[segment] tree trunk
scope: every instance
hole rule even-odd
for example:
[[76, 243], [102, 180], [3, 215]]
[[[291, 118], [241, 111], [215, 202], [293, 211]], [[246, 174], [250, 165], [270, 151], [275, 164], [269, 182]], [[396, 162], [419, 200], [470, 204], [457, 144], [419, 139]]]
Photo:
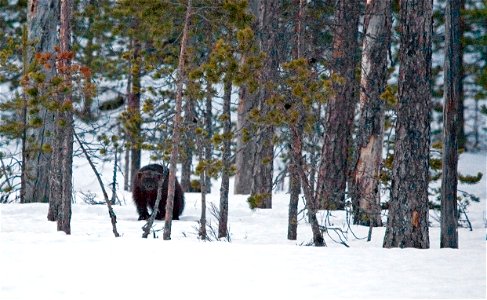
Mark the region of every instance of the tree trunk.
[[[199, 233], [199, 238], [202, 240], [207, 240], [206, 221], [207, 221], [206, 216], [206, 206], [207, 184], [207, 166], [200, 172], [201, 197], [201, 211]], [[205, 155], [206, 145], [210, 142], [207, 136], [203, 136], [199, 134], [196, 136], [197, 142], [198, 156], [200, 161], [205, 160]]]
[[237, 141], [236, 164], [237, 171], [235, 175], [234, 188], [234, 194], [251, 194], [252, 170], [252, 165], [251, 160], [256, 148], [255, 141], [251, 138], [252, 126], [248, 119], [248, 114], [253, 107], [255, 107], [255, 95], [253, 95], [245, 85], [241, 85], [239, 92], [239, 101], [237, 111]]
[[[288, 233], [287, 238], [290, 240], [297, 240], [297, 227], [298, 223], [297, 218], [298, 213], [299, 195], [301, 191], [301, 180], [299, 175], [297, 163], [292, 152], [291, 156], [289, 165], [290, 187], [290, 198], [288, 216]], [[302, 51], [304, 30], [303, 26], [304, 12], [304, 0], [294, 0], [293, 4], [297, 7], [295, 21], [295, 46], [293, 55], [294, 59], [298, 59], [303, 55]], [[297, 131], [291, 131], [291, 143], [296, 143], [297, 140], [302, 138], [303, 130], [303, 121], [302, 110], [298, 110], [300, 114], [299, 118]], [[303, 154], [299, 152], [297, 155], [301, 156]], [[293, 148], [291, 144], [290, 148], [291, 152]]]
[[71, 94], [71, 58], [67, 58], [71, 52], [71, 18], [72, 4], [71, 0], [61, 0], [60, 5], [60, 24], [59, 28], [60, 40], [60, 51], [57, 64], [58, 75], [63, 77], [63, 84], [68, 91], [64, 94], [59, 96], [59, 107], [56, 113], [56, 124], [50, 182], [51, 191], [50, 196], [48, 219], [53, 220], [57, 220], [57, 227], [58, 231], [63, 231], [67, 234], [71, 233], [70, 223], [71, 217], [72, 187], [73, 136], [74, 125]]
[[[125, 162], [124, 167], [123, 185], [123, 189], [130, 192], [132, 188], [132, 184], [131, 179], [132, 179], [132, 175], [130, 172], [130, 149], [128, 146], [124, 151]], [[129, 72], [127, 80], [127, 100], [130, 96], [130, 92], [132, 89], [132, 76], [131, 72]], [[129, 142], [129, 135], [127, 129], [123, 134], [125, 141]], [[131, 64], [129, 61], [129, 68], [131, 68]]]
[[318, 210], [318, 202], [317, 193], [312, 193], [311, 185], [304, 171], [304, 164], [303, 159], [301, 155], [302, 151], [302, 135], [299, 134], [299, 129], [295, 126], [291, 125], [291, 131], [293, 131], [293, 137], [297, 137], [293, 141], [291, 148], [294, 162], [295, 162], [296, 169], [299, 174], [301, 181], [304, 194], [306, 201], [306, 206], [308, 210], [308, 216], [312, 231], [314, 245], [318, 247], [326, 246], [318, 221], [316, 214]]
[[[254, 139], [250, 137], [253, 131], [251, 123], [248, 118], [248, 113], [257, 106], [256, 93], [252, 93], [247, 86], [244, 84], [240, 86], [239, 93], [239, 99], [237, 111], [237, 132], [236, 171], [234, 183], [234, 194], [250, 194], [251, 190], [253, 171], [253, 166], [251, 162], [256, 151], [256, 145]], [[256, 19], [259, 20], [259, 0], [249, 0], [249, 8]], [[244, 54], [241, 59], [241, 65], [245, 65], [246, 58]]]
[[[464, 66], [463, 62], [464, 50], [463, 42], [460, 42], [458, 51], [459, 51], [460, 62], [459, 71], [459, 75], [460, 81], [459, 85], [458, 108], [458, 121], [457, 132], [458, 148], [467, 150], [466, 146], [467, 142], [467, 138], [465, 132], [464, 106], [464, 91], [463, 80], [465, 75], [464, 72]], [[460, 40], [462, 41], [466, 26], [464, 18], [460, 12], [459, 30]], [[465, 10], [465, 0], [461, 0], [461, 7], [460, 11]]]
[[335, 13], [335, 27], [333, 40], [332, 65], [333, 95], [328, 101], [325, 119], [324, 145], [322, 149], [320, 171], [323, 182], [320, 192], [320, 207], [328, 209], [340, 209], [344, 207], [346, 185], [349, 165], [348, 163], [351, 144], [353, 123], [356, 100], [356, 81], [355, 76], [358, 58], [358, 44], [357, 40], [360, 11], [360, 0], [339, 0]]
[[384, 101], [380, 97], [385, 89], [387, 81], [387, 55], [390, 43], [392, 18], [391, 13], [391, 0], [369, 0], [366, 5], [366, 11], [364, 23], [364, 35], [362, 55], [362, 71], [360, 95], [360, 117], [358, 131], [356, 138], [358, 157], [353, 173], [353, 183], [352, 202], [354, 209], [354, 224], [377, 226], [382, 226], [380, 201], [379, 180], [383, 141], [384, 127]]
[[[209, 163], [212, 158], [213, 154], [213, 150], [211, 141], [213, 134], [213, 127], [212, 120], [213, 122], [212, 103], [212, 98], [211, 87], [212, 86], [208, 85], [207, 90], [206, 100], [205, 117], [205, 127], [207, 135], [205, 140], [206, 140], [204, 145], [205, 149], [204, 154], [204, 159]], [[206, 169], [205, 183], [206, 185], [206, 192], [209, 193], [211, 192], [211, 179]]]
[[[259, 33], [259, 43], [261, 51], [266, 54], [263, 63], [263, 69], [260, 80], [260, 88], [258, 94], [258, 104], [261, 115], [266, 116], [272, 109], [267, 100], [273, 96], [275, 86], [277, 77], [278, 65], [277, 34], [279, 3], [277, 0], [260, 1], [258, 25]], [[274, 149], [274, 129], [272, 125], [264, 124], [260, 124], [257, 132], [256, 149], [253, 161], [253, 172], [251, 188], [251, 195], [259, 199], [256, 204], [260, 208], [272, 208], [273, 171]]]
[[[22, 193], [24, 203], [39, 202], [49, 202], [49, 171], [51, 167], [51, 156], [50, 151], [46, 150], [51, 146], [54, 132], [54, 112], [42, 107], [29, 107], [27, 114], [27, 125], [37, 117], [41, 118], [43, 122], [40, 127], [36, 128], [31, 127], [27, 128], [26, 133], [24, 172], [22, 175], [24, 184]], [[35, 62], [35, 53], [49, 53], [51, 56], [49, 63], [52, 67], [48, 68], [42, 68], [41, 72], [45, 74], [45, 82], [49, 82], [55, 74], [55, 48], [58, 44], [57, 29], [59, 18], [59, 1], [55, 0], [29, 0], [27, 9], [28, 35], [29, 42], [34, 44], [33, 50], [29, 46], [28, 57], [27, 61], [29, 66]], [[33, 113], [34, 109], [39, 109], [39, 113]], [[40, 93], [48, 93], [41, 90]]]
[[190, 19], [192, 7], [191, 0], [187, 0], [187, 5], [183, 31], [180, 48], [177, 73], [176, 86], [177, 84], [176, 97], [176, 110], [174, 118], [174, 126], [172, 142], [173, 145], [170, 158], [170, 163], [168, 185], [168, 190], [166, 206], [165, 222], [163, 234], [163, 240], [171, 240], [171, 231], [174, 199], [176, 178], [176, 167], [178, 155], [178, 145], [180, 144], [180, 140], [182, 120], [182, 110], [183, 86], [185, 78], [185, 58]]
[[461, 97], [461, 91], [460, 87], [461, 77], [461, 58], [460, 54], [461, 42], [460, 17], [461, 5], [461, 0], [451, 0], [446, 3], [445, 18], [445, 50], [444, 73], [444, 95], [445, 99], [443, 111], [443, 142], [442, 165], [441, 198], [441, 233], [440, 248], [458, 248], [457, 211], [457, 194], [458, 134], [457, 129], [459, 124], [458, 115], [459, 98]]
[[194, 131], [195, 133], [194, 112], [192, 102], [189, 98], [185, 103], [184, 112], [185, 110], [185, 115], [184, 122], [185, 126], [184, 133], [183, 137], [184, 141], [182, 145], [183, 149], [183, 155], [181, 155], [182, 166], [181, 177], [181, 186], [184, 192], [189, 192], [191, 187], [191, 171], [193, 155], [194, 144], [195, 136]]
[[224, 135], [222, 156], [223, 166], [222, 179], [220, 191], [220, 200], [219, 225], [218, 238], [226, 238], [228, 234], [228, 205], [229, 183], [231, 164], [231, 113], [230, 108], [231, 102], [232, 82], [227, 73], [225, 80], [224, 85], [223, 110], [222, 120], [224, 120], [223, 129], [224, 129], [223, 136]]
[[400, 0], [400, 46], [399, 59], [400, 63], [397, 114], [392, 182], [392, 188], [387, 225], [383, 246], [387, 248], [396, 247], [402, 247], [429, 248], [428, 205], [429, 159], [431, 105], [431, 47], [432, 25], [432, 0]]
[[140, 147], [141, 123], [140, 103], [141, 97], [141, 80], [140, 76], [141, 72], [141, 58], [140, 54], [141, 46], [139, 39], [133, 39], [133, 55], [131, 65], [131, 73], [132, 83], [131, 85], [132, 89], [128, 97], [128, 110], [130, 121], [130, 127], [129, 131], [131, 148], [130, 149], [130, 161], [131, 165], [130, 169], [131, 177], [131, 182], [133, 182], [133, 177], [141, 167], [141, 145]]

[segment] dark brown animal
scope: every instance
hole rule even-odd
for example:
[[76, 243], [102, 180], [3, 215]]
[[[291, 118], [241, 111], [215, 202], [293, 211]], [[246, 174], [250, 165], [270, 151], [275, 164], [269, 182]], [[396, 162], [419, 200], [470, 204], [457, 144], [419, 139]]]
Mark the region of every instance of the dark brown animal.
[[[165, 211], [167, 199], [169, 170], [162, 165], [154, 164], [150, 164], [138, 170], [134, 177], [132, 192], [133, 199], [136, 206], [139, 216], [138, 220], [144, 220], [148, 219], [150, 215], [148, 210], [148, 206], [153, 212], [156, 201], [158, 183], [163, 177], [162, 196], [156, 216], [156, 219], [161, 220], [165, 219]], [[179, 220], [179, 217], [182, 213], [185, 205], [183, 192], [179, 183], [176, 178], [173, 212], [173, 220]]]

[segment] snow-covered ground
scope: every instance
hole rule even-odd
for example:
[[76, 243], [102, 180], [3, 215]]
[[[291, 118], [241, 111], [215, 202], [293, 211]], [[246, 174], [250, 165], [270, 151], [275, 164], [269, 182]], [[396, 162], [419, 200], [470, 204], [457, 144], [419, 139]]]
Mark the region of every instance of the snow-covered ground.
[[[0, 204], [1, 229], [0, 234], [0, 299], [187, 299], [323, 299], [347, 297], [360, 298], [486, 298], [486, 183], [485, 176], [478, 185], [458, 187], [474, 193], [482, 200], [469, 206], [469, 214], [474, 230], [459, 228], [460, 249], [439, 249], [439, 228], [435, 221], [430, 229], [431, 249], [382, 249], [382, 244], [385, 228], [374, 228], [371, 243], [365, 240], [368, 228], [357, 226], [348, 227], [344, 212], [333, 212], [329, 219], [335, 227], [347, 232], [342, 237], [350, 247], [345, 247], [326, 236], [327, 248], [305, 247], [311, 239], [311, 231], [304, 219], [300, 220], [297, 241], [287, 241], [287, 222], [288, 194], [274, 193], [272, 210], [249, 210], [245, 196], [230, 196], [229, 219], [231, 242], [202, 242], [197, 239], [197, 221], [200, 215], [200, 194], [186, 193], [186, 208], [180, 221], [173, 221], [171, 241], [164, 241], [160, 238], [141, 239], [143, 221], [137, 221], [137, 215], [128, 193], [119, 193], [123, 205], [114, 207], [118, 220], [117, 227], [122, 236], [114, 239], [106, 206], [84, 204], [81, 192], [99, 192], [95, 178], [85, 163], [78, 160], [74, 184], [77, 191], [77, 202], [73, 207], [71, 237], [56, 231], [56, 224], [46, 220], [48, 206], [44, 204]], [[467, 174], [486, 173], [486, 153], [461, 155], [460, 172]], [[208, 201], [219, 204], [219, 186], [216, 182]], [[104, 173], [106, 182], [111, 180], [110, 165], [106, 164]], [[162, 228], [163, 223], [158, 221], [155, 229]], [[331, 237], [339, 239], [335, 232], [330, 232]], [[218, 227], [213, 219], [212, 226]]]

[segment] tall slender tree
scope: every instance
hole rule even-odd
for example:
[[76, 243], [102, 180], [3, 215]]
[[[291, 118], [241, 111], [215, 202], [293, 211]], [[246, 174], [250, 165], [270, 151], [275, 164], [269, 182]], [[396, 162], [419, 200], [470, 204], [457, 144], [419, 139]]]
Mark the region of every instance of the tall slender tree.
[[397, 114], [392, 181], [392, 188], [387, 225], [383, 246], [387, 248], [396, 247], [402, 247], [429, 248], [428, 205], [429, 162], [431, 94], [431, 50], [432, 22], [432, 0], [400, 0], [400, 45], [399, 60], [400, 64]]
[[352, 203], [354, 207], [354, 224], [381, 226], [379, 182], [380, 167], [382, 155], [384, 127], [384, 101], [380, 98], [386, 87], [387, 73], [387, 54], [390, 46], [392, 18], [391, 13], [391, 0], [372, 0], [367, 2], [364, 23], [364, 34], [362, 54], [360, 101], [360, 116], [356, 144], [356, 149], [358, 156], [353, 172], [353, 179]]
[[[140, 168], [141, 166], [141, 148], [140, 144], [141, 124], [142, 123], [140, 110], [141, 102], [141, 41], [137, 38], [133, 38], [131, 41], [131, 49], [132, 53], [130, 65], [131, 66], [130, 73], [131, 84], [130, 85], [131, 89], [128, 96], [127, 110], [129, 119], [127, 123], [128, 134], [130, 138], [130, 180], [133, 181], [133, 177]], [[136, 31], [137, 25], [137, 21], [133, 20], [132, 28]]]
[[220, 191], [220, 204], [219, 225], [218, 238], [226, 238], [228, 234], [228, 204], [229, 182], [231, 167], [231, 162], [230, 158], [231, 154], [231, 111], [230, 111], [232, 87], [231, 74], [227, 73], [224, 80], [224, 88], [223, 111], [222, 117], [224, 124], [223, 123], [224, 130], [223, 135], [224, 137], [222, 159], [223, 162], [222, 179]]
[[[287, 238], [290, 240], [297, 240], [298, 210], [299, 196], [301, 190], [301, 180], [298, 169], [297, 162], [292, 152], [291, 157], [289, 168], [290, 184], [290, 200], [288, 214], [288, 233]], [[303, 57], [303, 51], [304, 29], [305, 9], [304, 0], [294, 0], [293, 3], [296, 8], [294, 24], [295, 42], [293, 54], [293, 59], [299, 59]], [[297, 130], [291, 130], [291, 143], [298, 143], [298, 140], [302, 139], [303, 129], [303, 110], [299, 108], [298, 113]], [[302, 156], [301, 148], [295, 147], [299, 153], [295, 156]], [[291, 153], [293, 148], [291, 145]]]
[[72, 87], [71, 80], [71, 72], [72, 74], [71, 62], [73, 55], [71, 48], [72, 0], [60, 0], [59, 51], [57, 58], [57, 67], [58, 77], [63, 79], [63, 83], [59, 87], [60, 93], [56, 95], [59, 103], [55, 112], [55, 133], [53, 143], [53, 149], [50, 174], [50, 185], [49, 208], [48, 219], [53, 221], [57, 219], [57, 227], [58, 231], [63, 231], [67, 234], [71, 233], [70, 221], [71, 217], [72, 187], [72, 172], [74, 129], [73, 108], [71, 91]]
[[458, 107], [460, 102], [461, 92], [461, 38], [460, 13], [462, 4], [460, 0], [451, 0], [446, 3], [445, 16], [445, 50], [444, 73], [444, 94], [443, 119], [443, 141], [442, 164], [441, 199], [441, 231], [440, 248], [458, 248], [458, 236], [457, 225], [458, 221], [457, 206], [457, 188], [458, 140], [459, 138], [457, 130], [458, 126]]
[[323, 184], [320, 188], [320, 208], [335, 209], [344, 208], [346, 184], [349, 166], [349, 154], [351, 146], [354, 111], [356, 100], [356, 70], [358, 59], [358, 25], [360, 14], [360, 0], [339, 0], [335, 12], [335, 18], [332, 57], [332, 76], [334, 93], [328, 102], [325, 120], [324, 145], [322, 149], [319, 172], [324, 179]]
[[166, 206], [165, 225], [164, 224], [163, 239], [166, 240], [170, 240], [171, 236], [172, 216], [175, 192], [176, 172], [176, 167], [178, 155], [182, 123], [182, 107], [184, 82], [186, 77], [185, 70], [185, 59], [192, 9], [192, 0], [188, 0], [186, 6], [186, 14], [185, 14], [183, 31], [180, 46], [180, 50], [178, 63], [176, 85], [177, 85], [176, 96], [176, 109], [174, 117], [174, 126], [172, 144], [174, 145], [171, 151], [168, 184], [168, 190]]

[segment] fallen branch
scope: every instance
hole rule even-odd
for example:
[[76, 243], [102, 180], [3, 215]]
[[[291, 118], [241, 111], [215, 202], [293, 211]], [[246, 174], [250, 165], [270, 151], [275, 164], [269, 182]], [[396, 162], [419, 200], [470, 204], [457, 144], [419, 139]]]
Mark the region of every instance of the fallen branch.
[[86, 150], [83, 144], [77, 134], [74, 131], [74, 135], [87, 159], [87, 160], [95, 174], [97, 178], [103, 193], [105, 201], [107, 205], [109, 214], [111, 221], [113, 233], [114, 233], [115, 237], [120, 237], [116, 227], [116, 216], [111, 205], [111, 203], [109, 199], [102, 180], [96, 168]]

